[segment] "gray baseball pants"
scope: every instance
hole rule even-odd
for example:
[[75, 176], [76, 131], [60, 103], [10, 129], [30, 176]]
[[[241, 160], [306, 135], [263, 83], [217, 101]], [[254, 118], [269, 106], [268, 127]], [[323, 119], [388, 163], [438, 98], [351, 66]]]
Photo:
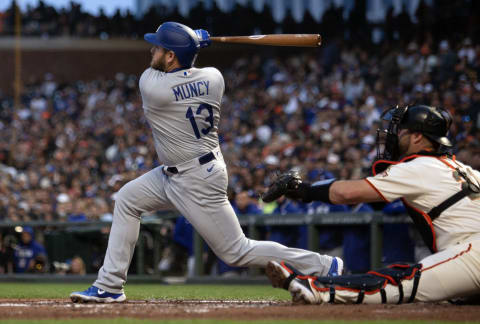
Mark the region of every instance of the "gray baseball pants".
[[169, 209], [175, 209], [185, 216], [217, 256], [230, 266], [244, 266], [266, 267], [268, 260], [285, 261], [303, 273], [323, 276], [327, 274], [332, 262], [332, 257], [301, 249], [289, 248], [275, 242], [251, 240], [245, 237], [237, 218], [227, 198], [228, 175], [221, 153], [218, 149], [213, 151], [217, 158], [206, 164], [200, 165], [198, 158], [176, 166], [178, 174], [165, 173], [166, 167], [162, 166], [156, 168], [123, 186], [116, 195], [113, 221], [103, 266], [99, 271], [95, 286], [112, 293], [123, 293], [123, 288], [139, 234], [141, 213]]

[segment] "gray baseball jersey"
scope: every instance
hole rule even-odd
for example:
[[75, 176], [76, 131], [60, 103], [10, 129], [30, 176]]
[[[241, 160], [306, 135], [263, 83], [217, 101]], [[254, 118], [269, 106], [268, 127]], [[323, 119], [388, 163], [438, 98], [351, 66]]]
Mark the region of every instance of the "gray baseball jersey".
[[326, 275], [332, 264], [332, 257], [305, 250], [289, 248], [274, 242], [249, 240], [243, 233], [232, 207], [227, 198], [227, 189], [228, 179], [226, 167], [218, 143], [218, 125], [220, 117], [220, 105], [224, 89], [224, 81], [220, 72], [214, 68], [194, 68], [178, 70], [170, 73], [165, 73], [149, 68], [142, 75], [139, 82], [145, 114], [152, 130], [156, 148], [159, 158], [164, 164], [128, 183], [117, 193], [112, 226], [104, 264], [100, 270], [95, 286], [109, 292], [116, 293], [122, 292], [127, 277], [127, 273], [139, 233], [141, 213], [163, 209], [175, 209], [185, 216], [218, 257], [228, 264], [234, 266], [250, 266], [265, 267], [269, 260], [285, 261], [306, 274]]
[[218, 125], [220, 117], [220, 106], [225, 87], [223, 77], [217, 69], [210, 67], [201, 69], [193, 68], [172, 73], [165, 73], [149, 68], [142, 74], [139, 83], [145, 115], [151, 127], [158, 157], [165, 165], [175, 165], [203, 155], [218, 147]]

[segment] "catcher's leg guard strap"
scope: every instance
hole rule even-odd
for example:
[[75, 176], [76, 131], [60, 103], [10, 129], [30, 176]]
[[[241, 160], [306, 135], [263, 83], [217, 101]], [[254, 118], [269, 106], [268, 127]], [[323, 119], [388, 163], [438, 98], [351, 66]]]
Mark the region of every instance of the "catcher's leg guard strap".
[[283, 289], [288, 290], [290, 284], [292, 280], [296, 278], [298, 276], [305, 276], [304, 274], [295, 268], [291, 265], [287, 263], [283, 262], [281, 262], [281, 266], [285, 268], [290, 274], [288, 278], [286, 278], [283, 284]]
[[382, 304], [386, 304], [387, 302], [387, 298], [386, 293], [384, 288], [381, 288], [380, 291], [382, 302]]
[[283, 285], [283, 289], [288, 290], [289, 286], [291, 282], [291, 281], [297, 277], [297, 274], [293, 273], [286, 279], [285, 280]]
[[360, 290], [358, 294], [358, 298], [357, 299], [356, 304], [361, 304], [363, 302], [365, 294], [365, 291], [364, 290]]
[[334, 303], [335, 299], [335, 288], [336, 287], [332, 286], [330, 288], [330, 298], [329, 303]]
[[401, 304], [403, 300], [404, 296], [403, 286], [401, 282], [399, 282], [398, 285], [399, 295], [399, 299], [397, 304]]
[[[329, 294], [329, 303], [341, 301], [341, 302], [360, 303], [364, 302], [367, 294], [368, 296], [367, 303], [396, 303], [401, 304], [405, 297], [405, 293], [410, 294], [408, 302], [414, 301], [419, 282], [421, 265], [406, 265], [400, 264], [390, 266], [386, 268], [364, 274], [334, 277], [317, 277], [314, 286], [319, 291]], [[405, 280], [410, 283], [406, 289], [402, 283]], [[398, 293], [392, 294], [392, 287], [398, 288]], [[385, 289], [388, 283], [390, 292], [388, 295]], [[378, 297], [375, 302], [371, 300], [376, 293]]]
[[421, 274], [421, 271], [416, 271], [414, 277], [414, 281], [411, 295], [408, 301], [408, 303], [412, 303], [414, 301], [417, 291]]

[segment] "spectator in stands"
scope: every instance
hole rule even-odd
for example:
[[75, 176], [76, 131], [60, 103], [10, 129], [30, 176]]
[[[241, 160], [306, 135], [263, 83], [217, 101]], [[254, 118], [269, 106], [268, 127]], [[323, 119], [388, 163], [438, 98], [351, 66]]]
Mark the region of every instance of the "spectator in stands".
[[67, 215], [67, 221], [72, 222], [82, 222], [87, 220], [86, 212], [87, 208], [86, 199], [78, 200], [74, 201], [73, 200], [73, 205], [72, 212]]
[[86, 273], [86, 268], [85, 264], [83, 260], [80, 256], [74, 256], [73, 258], [66, 261], [67, 262], [62, 262], [54, 261], [53, 264], [55, 274], [59, 274], [64, 275], [68, 274], [79, 275], [85, 275]]
[[15, 273], [39, 272], [43, 272], [47, 271], [47, 256], [45, 248], [34, 239], [34, 232], [32, 228], [25, 226], [21, 233], [21, 238], [18, 244], [15, 249], [14, 255]]
[[263, 213], [257, 202], [254, 198], [254, 193], [247, 191], [241, 191], [235, 195], [235, 197], [232, 203], [232, 207], [237, 215], [256, 214], [261, 214]]
[[70, 268], [68, 272], [67, 271], [68, 274], [79, 275], [85, 275], [86, 273], [86, 268], [85, 264], [83, 260], [80, 256], [76, 256], [72, 258], [70, 262]]

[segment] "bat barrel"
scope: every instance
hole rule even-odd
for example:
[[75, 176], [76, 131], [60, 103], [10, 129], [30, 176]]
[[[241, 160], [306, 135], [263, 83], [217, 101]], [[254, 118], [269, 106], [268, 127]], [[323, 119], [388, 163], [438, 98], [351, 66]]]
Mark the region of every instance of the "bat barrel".
[[321, 36], [318, 34], [273, 34], [271, 35], [263, 35], [241, 36], [226, 36], [212, 37], [210, 38], [213, 42], [230, 43], [251, 44], [258, 45], [283, 46], [315, 47], [321, 46]]

